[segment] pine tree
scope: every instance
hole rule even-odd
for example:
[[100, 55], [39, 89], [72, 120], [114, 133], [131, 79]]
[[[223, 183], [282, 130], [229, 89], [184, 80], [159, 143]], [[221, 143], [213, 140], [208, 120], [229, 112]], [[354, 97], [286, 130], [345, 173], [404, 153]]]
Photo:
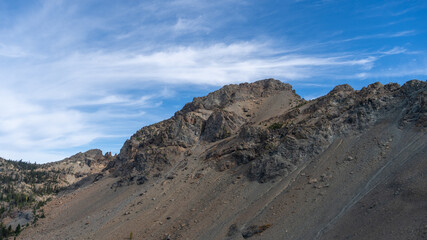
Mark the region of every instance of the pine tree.
[[21, 226], [19, 223], [15, 230], [16, 237], [17, 236], [20, 234], [21, 230]]

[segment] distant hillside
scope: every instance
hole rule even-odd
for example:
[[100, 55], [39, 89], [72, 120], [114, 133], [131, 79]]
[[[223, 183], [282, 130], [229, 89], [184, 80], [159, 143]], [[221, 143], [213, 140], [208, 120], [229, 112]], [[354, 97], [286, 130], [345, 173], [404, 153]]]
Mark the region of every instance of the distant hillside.
[[19, 234], [20, 230], [29, 225], [37, 222], [38, 218], [44, 218], [42, 206], [61, 190], [65, 190], [69, 187], [90, 176], [101, 173], [101, 171], [112, 158], [111, 154], [102, 155], [101, 150], [91, 150], [84, 153], [79, 153], [71, 157], [58, 162], [43, 164], [34, 164], [21, 161], [6, 160], [0, 157], [0, 224], [0, 239], [7, 236]]

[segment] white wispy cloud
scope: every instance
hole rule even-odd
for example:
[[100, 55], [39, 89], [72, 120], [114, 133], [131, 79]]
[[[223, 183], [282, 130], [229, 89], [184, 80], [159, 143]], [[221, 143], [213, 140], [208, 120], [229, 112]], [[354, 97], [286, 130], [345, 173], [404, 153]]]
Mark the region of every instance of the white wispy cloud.
[[383, 3], [371, 2], [373, 3], [358, 11], [365, 14], [365, 17], [369, 17], [369, 18], [389, 16], [392, 17], [398, 17], [406, 14], [411, 12], [418, 11], [421, 9], [426, 9], [427, 5], [424, 1], [416, 1], [395, 0], [387, 1]]
[[4, 57], [13, 58], [19, 58], [24, 57], [28, 54], [27, 53], [18, 47], [14, 46], [7, 46], [1, 43], [0, 44], [0, 56]]
[[174, 31], [178, 34], [184, 34], [190, 32], [197, 32], [202, 31], [207, 33], [211, 30], [210, 29], [207, 23], [201, 16], [197, 16], [199, 17], [191, 19], [183, 18], [178, 18], [177, 22], [176, 23], [173, 27]]
[[382, 33], [367, 35], [362, 35], [349, 38], [345, 39], [330, 41], [332, 42], [328, 42], [328, 44], [335, 43], [339, 43], [355, 41], [359, 40], [374, 39], [390, 38], [394, 38], [410, 36], [417, 34], [415, 30], [407, 30], [403, 31], [387, 33]]
[[[98, 52], [83, 54], [75, 54], [50, 64], [38, 66], [44, 71], [48, 69], [56, 69], [58, 76], [53, 75], [52, 78], [56, 78], [61, 75], [65, 84], [73, 84], [86, 85], [85, 90], [99, 84], [121, 83], [121, 87], [129, 87], [139, 82], [155, 81], [159, 82], [181, 84], [186, 83], [220, 85], [233, 81], [247, 81], [251, 79], [266, 77], [272, 72], [276, 72], [282, 78], [295, 80], [310, 77], [316, 72], [316, 68], [335, 66], [355, 66], [366, 67], [371, 65], [376, 59], [373, 55], [361, 58], [353, 55], [337, 57], [333, 56], [282, 55], [276, 55], [281, 51], [262, 44], [244, 42], [227, 45], [223, 44], [217, 44], [200, 47], [183, 47], [177, 46], [153, 53], [129, 53], [125, 52], [109, 53]], [[125, 78], [127, 82], [122, 82]]]
[[1, 90], [2, 99], [0, 106], [2, 113], [0, 117], [0, 146], [1, 151], [13, 151], [24, 152], [30, 149], [36, 149], [40, 151], [56, 148], [62, 148], [78, 146], [89, 143], [101, 134], [90, 127], [85, 118], [83, 113], [67, 109], [56, 109], [53, 111], [42, 106], [42, 105], [30, 102], [17, 93]]
[[387, 55], [392, 55], [406, 53], [407, 51], [407, 49], [403, 47], [396, 46], [391, 49], [383, 51], [382, 51], [377, 52], [380, 54]]
[[[404, 77], [408, 77], [408, 81], [410, 79], [414, 79], [414, 76], [427, 76], [427, 63], [423, 62], [425, 63], [412, 63], [401, 65], [402, 66], [393, 67], [383, 70], [372, 72], [362, 72], [355, 75], [355, 77], [362, 79], [373, 78], [387, 78]], [[419, 79], [422, 80], [426, 80], [424, 79]]]

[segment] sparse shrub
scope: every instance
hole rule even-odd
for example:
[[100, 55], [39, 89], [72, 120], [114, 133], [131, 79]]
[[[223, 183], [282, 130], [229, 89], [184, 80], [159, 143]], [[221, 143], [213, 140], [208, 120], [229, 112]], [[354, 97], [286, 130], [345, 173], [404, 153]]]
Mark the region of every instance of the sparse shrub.
[[302, 106], [303, 106], [308, 103], [308, 101], [304, 101], [300, 103], [294, 108], [298, 108]]
[[254, 225], [253, 225], [247, 228], [242, 234], [243, 238], [247, 239], [257, 234], [259, 234], [263, 232], [272, 226], [272, 224], [265, 224], [260, 226]]
[[232, 224], [229, 228], [229, 230], [227, 234], [227, 236], [228, 236], [230, 237], [235, 235], [239, 231], [237, 226], [236, 224]]
[[20, 234], [21, 230], [21, 226], [19, 223], [15, 230], [16, 237], [17, 236]]
[[272, 224], [264, 224], [266, 225], [259, 226], [258, 229], [261, 233], [262, 232], [266, 230], [272, 226]]
[[268, 128], [272, 130], [274, 130], [282, 128], [283, 124], [284, 123], [280, 123], [279, 122], [271, 124]]

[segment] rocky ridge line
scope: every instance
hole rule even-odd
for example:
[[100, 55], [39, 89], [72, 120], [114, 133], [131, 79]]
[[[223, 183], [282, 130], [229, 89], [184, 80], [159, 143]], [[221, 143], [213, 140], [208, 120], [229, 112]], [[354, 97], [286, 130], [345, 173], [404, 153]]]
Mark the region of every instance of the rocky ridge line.
[[[396, 112], [405, 110], [399, 114], [399, 126], [413, 125], [423, 128], [427, 125], [426, 82], [416, 80], [408, 81], [402, 87], [395, 83], [385, 84], [375, 83], [356, 91], [348, 85], [339, 85], [326, 95], [311, 101], [305, 101], [296, 94], [291, 85], [272, 79], [268, 79], [250, 83], [226, 86], [204, 97], [198, 98], [187, 104], [170, 119], [143, 128], [126, 141], [117, 158], [106, 167], [123, 180], [119, 184], [124, 182], [141, 184], [154, 176], [157, 177], [167, 172], [176, 162], [189, 160], [189, 156], [195, 153], [194, 159], [202, 159], [220, 170], [224, 170], [244, 165], [248, 168], [247, 175], [250, 179], [264, 182], [291, 173], [303, 163], [313, 159], [330, 145], [334, 139], [340, 136], [360, 132]], [[263, 109], [271, 107], [273, 103], [282, 103], [281, 110], [262, 118]]]

